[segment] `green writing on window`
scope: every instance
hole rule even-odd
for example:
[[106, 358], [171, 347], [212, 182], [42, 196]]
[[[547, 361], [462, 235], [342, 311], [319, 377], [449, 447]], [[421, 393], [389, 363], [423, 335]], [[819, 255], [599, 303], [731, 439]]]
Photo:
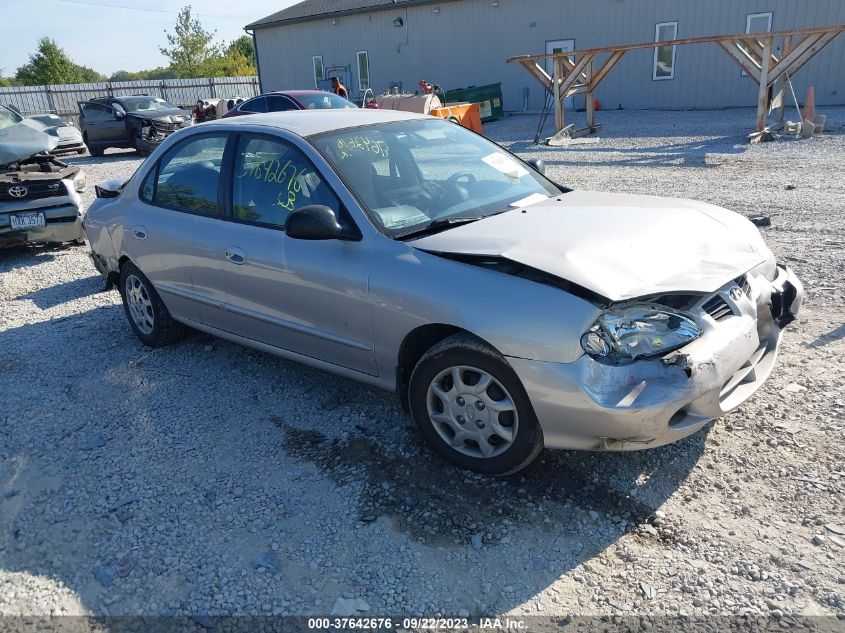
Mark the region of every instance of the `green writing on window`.
[[370, 153], [383, 158], [389, 158], [389, 148], [384, 141], [363, 136], [353, 136], [338, 139], [337, 143], [340, 159], [344, 160], [355, 154], [366, 153]]

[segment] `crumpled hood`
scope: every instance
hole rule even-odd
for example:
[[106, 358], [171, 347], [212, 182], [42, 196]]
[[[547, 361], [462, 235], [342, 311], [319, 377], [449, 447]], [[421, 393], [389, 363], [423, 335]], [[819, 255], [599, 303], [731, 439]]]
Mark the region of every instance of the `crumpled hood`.
[[756, 227], [741, 215], [707, 203], [674, 198], [597, 192], [576, 191], [517, 209], [409, 242], [413, 247], [435, 253], [498, 256], [538, 269], [589, 289], [613, 301], [617, 301], [664, 292], [712, 292], [772, 256]]
[[49, 132], [47, 127], [36, 121], [27, 119], [7, 127], [0, 129], [0, 166], [24, 160], [36, 154], [50, 151], [58, 145], [58, 134]]

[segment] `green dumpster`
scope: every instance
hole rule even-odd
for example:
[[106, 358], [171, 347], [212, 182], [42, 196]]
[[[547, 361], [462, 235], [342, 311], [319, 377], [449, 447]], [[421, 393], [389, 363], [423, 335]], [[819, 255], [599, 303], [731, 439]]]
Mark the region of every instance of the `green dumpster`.
[[501, 86], [501, 82], [482, 86], [470, 86], [466, 88], [461, 88], [448, 91], [446, 95], [446, 103], [463, 102], [473, 102], [479, 104], [481, 120], [485, 122], [501, 118], [504, 114]]

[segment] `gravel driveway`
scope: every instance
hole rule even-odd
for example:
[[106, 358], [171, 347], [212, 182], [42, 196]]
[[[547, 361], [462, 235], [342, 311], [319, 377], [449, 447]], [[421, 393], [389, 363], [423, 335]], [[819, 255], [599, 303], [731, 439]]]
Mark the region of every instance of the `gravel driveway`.
[[[537, 116], [513, 116], [487, 126], [487, 134], [525, 157], [542, 156], [552, 178], [578, 188], [701, 198], [746, 214], [772, 216], [772, 226], [763, 232], [779, 258], [793, 266], [808, 288], [806, 311], [789, 329], [775, 375], [749, 403], [679, 444], [632, 454], [547, 453], [514, 479], [494, 480], [453, 469], [426, 450], [393, 395], [197, 333], [173, 347], [150, 351], [132, 336], [115, 291], [106, 292], [83, 247], [18, 249], [0, 252], [0, 614], [329, 614], [341, 598], [377, 614], [775, 614], [845, 614], [845, 378], [842, 365], [845, 348], [845, 108], [827, 108], [828, 135], [748, 147], [743, 138], [754, 118], [751, 110], [708, 112], [601, 112], [602, 140], [555, 149], [531, 146]], [[93, 183], [130, 175], [140, 162], [132, 152], [109, 152], [103, 159], [79, 158]]]

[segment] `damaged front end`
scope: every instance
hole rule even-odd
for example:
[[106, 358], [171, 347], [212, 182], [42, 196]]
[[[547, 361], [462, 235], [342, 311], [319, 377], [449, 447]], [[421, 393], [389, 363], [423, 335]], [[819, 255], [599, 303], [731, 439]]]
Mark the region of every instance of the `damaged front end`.
[[136, 149], [143, 155], [148, 155], [154, 151], [158, 146], [162, 142], [173, 133], [186, 126], [188, 123], [173, 122], [130, 115], [135, 121], [136, 136], [135, 141]]
[[[674, 442], [701, 429], [707, 422], [739, 406], [765, 382], [774, 367], [781, 340], [782, 328], [798, 315], [805, 291], [792, 270], [772, 264], [769, 270], [753, 270], [710, 294], [674, 294], [647, 297], [608, 305], [599, 319], [581, 338], [586, 355], [574, 363], [558, 364], [509, 359], [529, 392], [549, 447], [600, 450], [636, 450]], [[561, 390], [560, 385], [578, 385], [575, 389]]]
[[87, 186], [86, 175], [77, 167], [68, 165], [47, 153], [57, 145], [58, 139], [25, 121], [0, 129], [0, 247], [28, 242], [64, 242], [83, 240], [81, 202], [80, 194]]

